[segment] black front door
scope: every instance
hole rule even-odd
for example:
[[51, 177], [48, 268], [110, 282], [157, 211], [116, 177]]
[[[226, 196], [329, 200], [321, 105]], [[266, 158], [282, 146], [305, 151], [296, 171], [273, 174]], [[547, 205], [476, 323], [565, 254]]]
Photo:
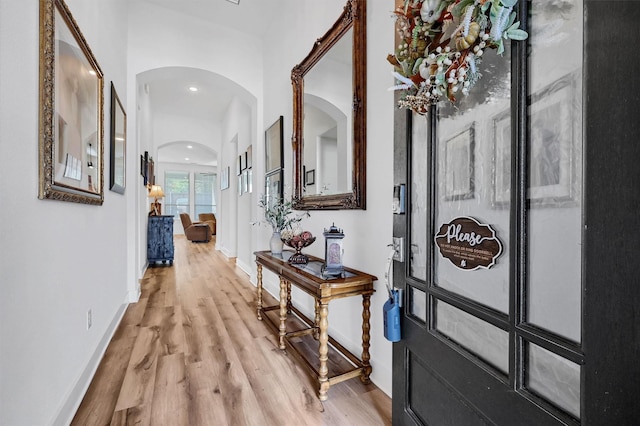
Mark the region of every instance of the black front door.
[[[640, 282], [636, 264], [640, 254], [640, 120], [635, 116], [640, 109], [638, 54], [631, 53], [625, 41], [632, 38], [640, 15], [640, 2], [552, 1], [520, 2], [528, 12], [523, 21], [530, 34], [528, 41], [508, 47], [504, 56], [485, 56], [482, 79], [456, 107], [440, 103], [425, 116], [400, 110], [396, 114], [396, 183], [407, 183], [407, 214], [394, 216], [394, 236], [404, 238], [406, 260], [394, 263], [394, 285], [404, 290], [402, 340], [394, 345], [393, 424], [465, 425], [638, 424], [640, 417], [637, 401], [640, 396]], [[490, 247], [475, 238], [482, 233], [482, 241], [494, 240]]]

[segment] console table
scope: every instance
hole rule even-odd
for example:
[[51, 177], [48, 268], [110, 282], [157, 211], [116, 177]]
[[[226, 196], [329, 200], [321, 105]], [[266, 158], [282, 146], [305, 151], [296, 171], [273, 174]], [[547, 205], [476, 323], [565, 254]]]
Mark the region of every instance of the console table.
[[174, 217], [169, 215], [162, 215], [158, 216], [148, 216], [147, 241], [147, 258], [150, 265], [157, 262], [168, 263], [172, 265], [174, 258], [173, 229]]
[[[324, 278], [321, 271], [324, 260], [309, 255], [309, 263], [305, 265], [291, 265], [286, 261], [294, 252], [286, 251], [280, 256], [272, 255], [270, 251], [259, 251], [255, 252], [257, 267], [257, 315], [259, 320], [263, 320], [279, 334], [279, 348], [283, 350], [289, 347], [314, 375], [319, 384], [319, 398], [322, 402], [327, 399], [327, 392], [330, 386], [350, 378], [359, 377], [364, 384], [369, 383], [372, 369], [370, 362], [370, 297], [375, 291], [373, 284], [377, 277], [347, 267], [342, 277]], [[328, 335], [328, 303], [335, 299], [362, 295], [362, 358], [357, 357]], [[279, 305], [263, 306], [263, 291], [262, 275], [263, 267], [277, 274], [280, 280], [279, 293]], [[291, 298], [291, 284], [315, 298], [315, 318], [311, 321], [293, 305]], [[317, 340], [317, 353], [303, 350], [310, 347], [309, 339]], [[332, 361], [336, 355], [342, 358], [342, 364]], [[331, 357], [331, 369], [341, 370], [329, 372], [328, 366]], [[269, 311], [274, 311], [275, 315], [269, 315]], [[307, 343], [302, 342], [307, 338]]]

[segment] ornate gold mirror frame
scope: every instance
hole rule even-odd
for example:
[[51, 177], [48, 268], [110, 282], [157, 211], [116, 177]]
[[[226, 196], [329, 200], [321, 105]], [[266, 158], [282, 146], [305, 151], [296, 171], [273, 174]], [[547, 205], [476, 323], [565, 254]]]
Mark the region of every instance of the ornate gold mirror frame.
[[[294, 171], [294, 185], [293, 196], [294, 208], [302, 210], [338, 209], [366, 209], [366, 203], [366, 7], [366, 0], [348, 0], [342, 14], [325, 35], [316, 41], [311, 51], [304, 60], [293, 68], [291, 75], [293, 90], [293, 133], [292, 140]], [[344, 35], [351, 29], [353, 30], [352, 63], [353, 70], [352, 85], [352, 114], [351, 137], [353, 165], [352, 163], [351, 192], [323, 195], [319, 194], [305, 195], [304, 150], [304, 78]]]
[[39, 142], [39, 198], [98, 205], [102, 205], [104, 197], [103, 170], [103, 74], [76, 22], [63, 0], [40, 0], [40, 73]]

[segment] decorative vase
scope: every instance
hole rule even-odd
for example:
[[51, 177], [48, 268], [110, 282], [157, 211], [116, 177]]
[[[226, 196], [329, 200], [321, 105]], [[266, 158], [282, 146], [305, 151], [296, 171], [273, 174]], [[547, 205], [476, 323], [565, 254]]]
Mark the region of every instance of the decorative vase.
[[279, 231], [274, 231], [272, 236], [270, 240], [270, 246], [271, 254], [274, 255], [282, 255], [283, 247], [283, 243], [281, 239], [281, 235]]
[[305, 231], [298, 236], [294, 236], [291, 238], [283, 240], [284, 244], [294, 249], [295, 253], [289, 257], [288, 262], [290, 264], [301, 264], [306, 265], [309, 260], [308, 256], [302, 253], [301, 250], [305, 247], [309, 246], [314, 242], [316, 238], [312, 236], [311, 232]]

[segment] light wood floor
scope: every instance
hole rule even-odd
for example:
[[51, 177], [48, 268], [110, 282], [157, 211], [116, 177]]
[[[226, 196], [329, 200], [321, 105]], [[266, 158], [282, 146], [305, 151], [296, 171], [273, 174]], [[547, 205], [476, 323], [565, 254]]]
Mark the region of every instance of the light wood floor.
[[[331, 386], [328, 401], [320, 402], [317, 397], [317, 390], [305, 370], [292, 355], [278, 349], [276, 339], [268, 326], [256, 318], [255, 287], [249, 283], [247, 275], [214, 249], [215, 241], [206, 244], [190, 242], [178, 235], [175, 239], [176, 253], [174, 265], [148, 268], [141, 285], [141, 297], [138, 303], [129, 306], [113, 338], [73, 421], [73, 425], [297, 425], [391, 425], [391, 399], [374, 385], [364, 385], [356, 378]], [[268, 295], [267, 303], [275, 302]]]

